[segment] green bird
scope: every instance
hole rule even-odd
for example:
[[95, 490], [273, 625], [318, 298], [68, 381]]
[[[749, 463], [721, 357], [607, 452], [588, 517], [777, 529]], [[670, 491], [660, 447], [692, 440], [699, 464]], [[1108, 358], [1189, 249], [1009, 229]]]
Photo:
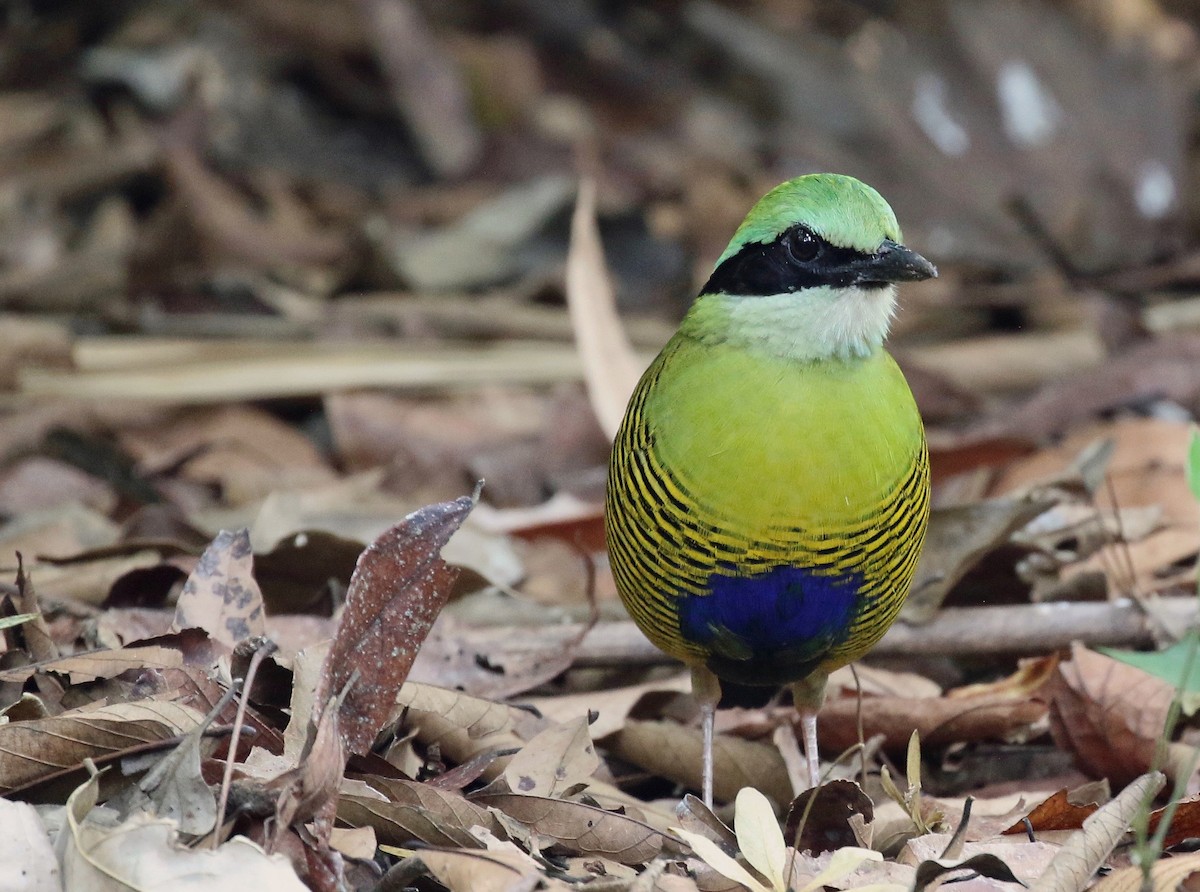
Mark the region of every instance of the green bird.
[[607, 483], [606, 534], [616, 587], [631, 617], [654, 645], [688, 665], [703, 717], [703, 798], [711, 806], [713, 725], [722, 679], [750, 685], [790, 685], [800, 715], [811, 784], [819, 784], [816, 721], [829, 672], [861, 657], [883, 636], [903, 605], [923, 543], [929, 512], [929, 465], [924, 429], [913, 396], [897, 364], [882, 347], [895, 309], [895, 282], [924, 280], [937, 275], [932, 263], [903, 245], [895, 213], [875, 189], [847, 175], [814, 174], [787, 181], [766, 194], [744, 219], [676, 333], [640, 379], [615, 439]]

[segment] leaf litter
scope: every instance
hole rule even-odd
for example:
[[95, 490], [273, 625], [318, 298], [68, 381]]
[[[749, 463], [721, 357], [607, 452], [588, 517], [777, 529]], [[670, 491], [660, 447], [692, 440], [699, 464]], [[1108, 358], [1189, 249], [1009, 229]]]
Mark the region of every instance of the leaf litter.
[[[548, 6], [268, 0], [202, 4], [188, 16], [151, 3], [27, 9], [0, 39], [0, 388], [0, 767], [6, 864], [20, 865], [33, 888], [185, 888], [199, 870], [211, 887], [632, 890], [1003, 887], [1173, 889], [1197, 873], [1190, 840], [1200, 836], [1193, 680], [1200, 448], [1188, 422], [1198, 413], [1195, 203], [1181, 186], [1194, 163], [1192, 87], [1200, 21], [1183, 5], [951, 4], [925, 8], [694, 2], [634, 9], [583, 0], [566, 20]], [[834, 678], [821, 720], [825, 785], [804, 794], [793, 711], [770, 690], [730, 691], [718, 718], [716, 813], [695, 802], [701, 736], [685, 676], [641, 638], [622, 613], [604, 560], [602, 487], [608, 439], [633, 384], [752, 199], [783, 177], [820, 166], [859, 174], [894, 201], [910, 241], [937, 258], [943, 277], [903, 298], [892, 341], [927, 422], [936, 484], [930, 538], [904, 618], [857, 674]], [[1139, 847], [1149, 880], [1124, 845], [1143, 823], [1167, 852]]]

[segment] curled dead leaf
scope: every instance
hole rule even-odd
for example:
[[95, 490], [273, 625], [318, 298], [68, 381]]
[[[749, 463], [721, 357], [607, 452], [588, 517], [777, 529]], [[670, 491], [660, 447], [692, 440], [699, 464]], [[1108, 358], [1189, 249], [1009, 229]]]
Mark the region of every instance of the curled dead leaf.
[[1059, 664], [1057, 675], [1046, 688], [1050, 703], [1050, 722], [1052, 734], [1059, 746], [1075, 754], [1080, 767], [1095, 776], [1108, 778], [1115, 787], [1128, 783], [1152, 764], [1158, 742], [1163, 733], [1174, 690], [1171, 685], [1145, 672], [1076, 644], [1072, 649], [1070, 661]]

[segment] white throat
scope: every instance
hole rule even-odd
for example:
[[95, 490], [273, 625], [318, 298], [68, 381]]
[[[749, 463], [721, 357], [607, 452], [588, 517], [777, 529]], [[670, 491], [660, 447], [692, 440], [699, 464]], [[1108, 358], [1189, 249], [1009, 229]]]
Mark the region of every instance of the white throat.
[[792, 361], [847, 360], [867, 357], [880, 347], [887, 335], [896, 304], [895, 285], [875, 289], [818, 287], [795, 292], [764, 296], [705, 295], [701, 300], [716, 300], [722, 303], [723, 325], [692, 332], [702, 340], [720, 341], [763, 351]]

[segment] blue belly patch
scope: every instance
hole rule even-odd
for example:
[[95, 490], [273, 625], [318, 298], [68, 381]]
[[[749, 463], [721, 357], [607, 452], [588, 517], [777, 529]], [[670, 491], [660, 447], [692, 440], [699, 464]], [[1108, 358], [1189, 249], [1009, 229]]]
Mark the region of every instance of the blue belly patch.
[[679, 603], [680, 628], [684, 639], [702, 645], [724, 661], [772, 661], [780, 658], [794, 664], [817, 660], [849, 629], [862, 582], [861, 574], [828, 575], [797, 567], [781, 566], [755, 576], [737, 576], [719, 572], [711, 574], [708, 581], [709, 594], [683, 596]]

